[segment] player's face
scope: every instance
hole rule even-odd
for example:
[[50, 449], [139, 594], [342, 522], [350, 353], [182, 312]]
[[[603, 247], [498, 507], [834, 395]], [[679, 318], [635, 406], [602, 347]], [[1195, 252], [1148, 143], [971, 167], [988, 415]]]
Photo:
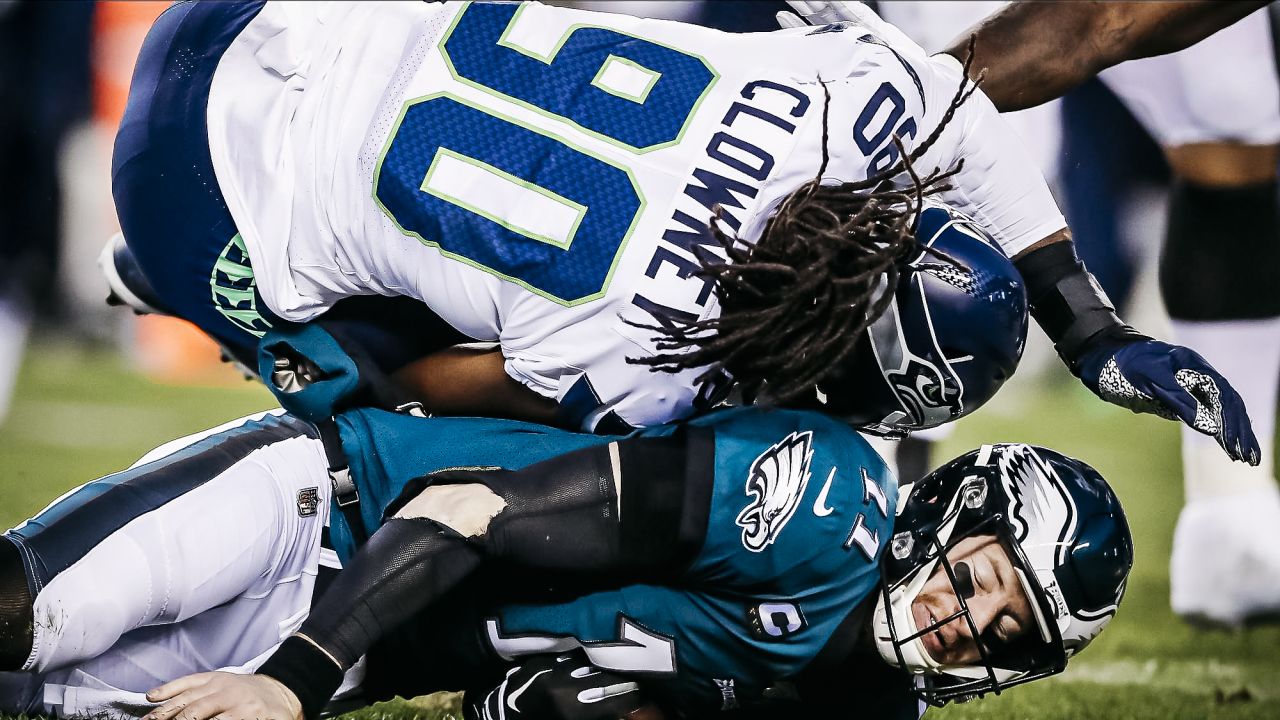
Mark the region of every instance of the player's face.
[[[954, 587], [940, 562], [912, 604], [912, 614], [919, 631], [960, 612], [958, 592], [963, 596], [979, 635], [990, 649], [993, 644], [1004, 644], [1030, 630], [1035, 622], [1030, 604], [1007, 551], [994, 536], [985, 535], [964, 539], [946, 554], [956, 574], [958, 583]], [[980, 658], [977, 641], [964, 617], [958, 617], [922, 637], [925, 648], [935, 661], [948, 665], [974, 665]]]

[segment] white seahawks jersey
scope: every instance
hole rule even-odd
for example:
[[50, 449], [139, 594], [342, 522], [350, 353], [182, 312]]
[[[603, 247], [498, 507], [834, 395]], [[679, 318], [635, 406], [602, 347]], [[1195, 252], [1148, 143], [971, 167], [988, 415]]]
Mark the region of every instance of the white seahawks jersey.
[[[962, 77], [954, 58], [930, 58], [904, 36], [882, 37], [850, 24], [753, 34], [728, 34], [698, 26], [525, 3], [269, 3], [233, 43], [216, 70], [208, 110], [209, 139], [218, 181], [249, 252], [260, 293], [273, 311], [288, 320], [305, 322], [348, 295], [404, 295], [423, 301], [458, 330], [479, 340], [500, 342], [510, 376], [563, 405], [590, 430], [604, 418], [642, 427], [690, 414], [696, 401], [695, 370], [671, 376], [627, 361], [655, 353], [654, 333], [634, 326], [717, 314], [712, 288], [696, 274], [695, 248], [714, 244], [705, 229], [716, 206], [723, 209], [726, 228], [751, 240], [786, 194], [818, 173], [826, 143], [831, 181], [863, 180], [896, 162], [895, 133], [912, 149], [936, 127]], [[965, 104], [919, 166], [925, 171], [966, 160], [945, 200], [974, 217], [1012, 255], [1065, 226], [1047, 188], [983, 95]]]

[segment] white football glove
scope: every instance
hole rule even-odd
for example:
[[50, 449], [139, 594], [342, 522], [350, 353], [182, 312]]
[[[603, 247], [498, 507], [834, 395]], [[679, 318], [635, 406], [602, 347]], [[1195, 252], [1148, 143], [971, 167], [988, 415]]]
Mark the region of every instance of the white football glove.
[[904, 45], [910, 47], [916, 45], [902, 31], [884, 20], [866, 4], [853, 0], [787, 0], [789, 5], [799, 14], [783, 11], [776, 14], [776, 20], [782, 28], [791, 28], [840, 23], [850, 23], [862, 28], [883, 41], [895, 46]]
[[822, 1], [788, 0], [788, 4], [797, 12], [780, 11], [776, 15], [776, 20], [782, 28], [792, 28], [810, 26], [817, 26], [841, 22], [854, 22], [872, 29], [883, 22], [868, 6], [855, 0]]

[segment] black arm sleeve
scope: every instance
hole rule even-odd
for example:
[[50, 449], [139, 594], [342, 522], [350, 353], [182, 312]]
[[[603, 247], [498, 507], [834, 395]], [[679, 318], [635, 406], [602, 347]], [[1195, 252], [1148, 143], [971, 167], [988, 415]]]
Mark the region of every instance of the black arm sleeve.
[[477, 483], [487, 487], [506, 502], [506, 508], [491, 520], [486, 534], [470, 540], [483, 547], [486, 557], [530, 569], [613, 577], [622, 573], [628, 581], [676, 579], [700, 549], [705, 535], [714, 475], [714, 431], [698, 427], [684, 427], [667, 437], [631, 437], [612, 443], [578, 450], [514, 471], [447, 471], [411, 481], [385, 512], [390, 518], [429, 485]]
[[1031, 314], [1053, 342], [1056, 349], [1073, 373], [1079, 374], [1077, 362], [1087, 349], [1100, 339], [1115, 338], [1146, 339], [1119, 319], [1111, 302], [1077, 256], [1072, 241], [1052, 243], [1029, 253], [1014, 263], [1026, 283]]
[[712, 432], [699, 428], [683, 428], [673, 436], [658, 438], [636, 437], [562, 456], [511, 474], [489, 476], [481, 480], [508, 503], [507, 510], [495, 517], [484, 540], [489, 555], [525, 567], [585, 574], [602, 582], [670, 581], [679, 577], [693, 560], [705, 536], [714, 468]]
[[389, 630], [446, 594], [480, 565], [483, 552], [454, 533], [429, 520], [392, 519], [379, 529], [353, 560], [330, 585], [298, 632], [307, 639], [289, 638], [257, 672], [276, 678], [296, 694], [307, 718], [315, 718], [341, 683], [343, 673]]
[[516, 471], [449, 471], [414, 480], [386, 512], [391, 516], [430, 485], [483, 483], [506, 503], [482, 535], [465, 538], [432, 520], [390, 518], [348, 564], [314, 607], [299, 633], [307, 638], [284, 644], [258, 672], [277, 678], [297, 694], [305, 709], [319, 709], [337, 687], [333, 666], [345, 671], [389, 630], [438, 601], [486, 561], [498, 561], [529, 569], [569, 573], [601, 582], [674, 579], [692, 562], [704, 539], [714, 471], [714, 439], [710, 430], [688, 427], [667, 438], [633, 438], [571, 452]]

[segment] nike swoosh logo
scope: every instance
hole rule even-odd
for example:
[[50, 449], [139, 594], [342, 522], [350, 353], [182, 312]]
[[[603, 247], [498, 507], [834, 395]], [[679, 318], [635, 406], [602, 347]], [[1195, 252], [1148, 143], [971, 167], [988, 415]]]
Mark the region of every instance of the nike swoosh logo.
[[506, 703], [512, 711], [519, 712], [516, 703], [519, 698], [533, 683], [540, 675], [551, 672], [551, 670], [547, 669], [537, 673], [524, 684], [518, 688], [507, 697]]
[[816, 516], [821, 517], [829, 516], [836, 508], [827, 506], [828, 493], [837, 470], [834, 466], [830, 472], [813, 506], [813, 511]]

